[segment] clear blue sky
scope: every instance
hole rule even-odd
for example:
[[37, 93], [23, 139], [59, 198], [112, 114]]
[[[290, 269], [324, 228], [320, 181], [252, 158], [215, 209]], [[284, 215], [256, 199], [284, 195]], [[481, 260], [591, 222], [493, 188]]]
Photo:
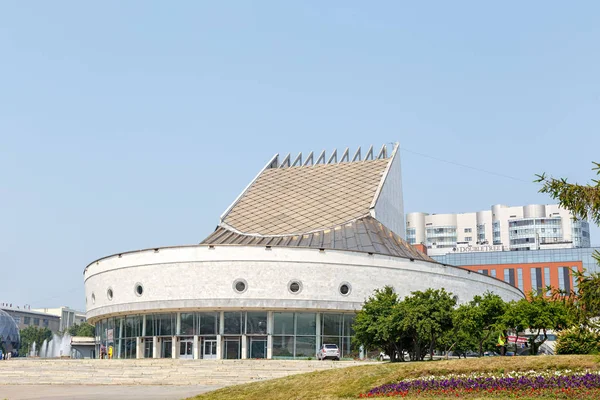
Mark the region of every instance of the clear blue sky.
[[[514, 180], [434, 160], [404, 150], [402, 154], [405, 212], [466, 212], [487, 209], [493, 204], [517, 205], [552, 202], [530, 181], [542, 171], [580, 181], [591, 178], [591, 160], [598, 160], [600, 113], [600, 3], [595, 1], [569, 3], [545, 1], [471, 2], [258, 1], [96, 2], [1, 1], [0, 7], [0, 300], [39, 307], [65, 305], [84, 308], [83, 268], [94, 259], [121, 251], [160, 246], [197, 243], [215, 228], [221, 213], [274, 153], [341, 148], [397, 141], [406, 149], [518, 178]], [[600, 230], [593, 228], [592, 243], [600, 243]]]

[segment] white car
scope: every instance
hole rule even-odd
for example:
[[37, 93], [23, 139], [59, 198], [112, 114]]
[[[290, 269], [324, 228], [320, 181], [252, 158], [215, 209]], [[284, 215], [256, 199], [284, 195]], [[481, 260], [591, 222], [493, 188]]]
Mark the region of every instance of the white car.
[[329, 358], [340, 361], [340, 351], [337, 345], [335, 344], [323, 344], [320, 348], [317, 354], [317, 359], [322, 360]]

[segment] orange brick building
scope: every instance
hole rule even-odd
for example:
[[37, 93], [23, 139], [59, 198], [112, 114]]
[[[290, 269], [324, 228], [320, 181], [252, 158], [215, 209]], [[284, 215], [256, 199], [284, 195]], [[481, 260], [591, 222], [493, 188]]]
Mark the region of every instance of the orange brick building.
[[[590, 248], [574, 248], [552, 249], [522, 251], [476, 252], [454, 252], [439, 256], [432, 256], [435, 260], [444, 264], [459, 266], [466, 269], [491, 276], [511, 284], [526, 293], [533, 291], [545, 294], [547, 285], [569, 292], [577, 289], [576, 283], [573, 278], [573, 271], [598, 272], [599, 268], [592, 255], [598, 248], [588, 247]], [[418, 248], [422, 251], [427, 249]]]
[[546, 287], [550, 285], [554, 288], [559, 288], [568, 292], [576, 289], [576, 285], [573, 279], [573, 270], [583, 271], [583, 265], [582, 261], [573, 261], [569, 262], [546, 262], [519, 264], [504, 264], [476, 265], [460, 266], [466, 269], [492, 276], [505, 281], [520, 289], [526, 294], [532, 291], [539, 293], [544, 293]]

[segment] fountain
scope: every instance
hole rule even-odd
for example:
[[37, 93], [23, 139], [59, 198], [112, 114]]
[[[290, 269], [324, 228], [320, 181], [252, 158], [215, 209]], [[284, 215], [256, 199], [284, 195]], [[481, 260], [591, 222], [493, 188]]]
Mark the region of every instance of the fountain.
[[39, 356], [42, 357], [46, 357], [47, 348], [48, 344], [48, 342], [45, 338], [40, 348], [39, 352]]
[[36, 355], [36, 345], [35, 340], [32, 344], [30, 355], [31, 357], [35, 357]]
[[67, 334], [61, 336], [55, 333], [52, 337], [48, 342], [45, 340], [39, 352], [39, 356], [43, 358], [54, 358], [71, 355], [71, 336]]

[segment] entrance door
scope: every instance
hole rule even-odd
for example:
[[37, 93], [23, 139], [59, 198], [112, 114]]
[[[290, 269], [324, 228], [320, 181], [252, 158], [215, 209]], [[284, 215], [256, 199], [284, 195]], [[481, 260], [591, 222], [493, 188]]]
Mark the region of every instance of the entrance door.
[[225, 347], [224, 356], [225, 359], [241, 359], [241, 354], [240, 337], [226, 337], [224, 343]]
[[182, 338], [180, 341], [180, 349], [179, 358], [185, 359], [189, 359], [193, 358], [193, 339], [189, 338]]
[[249, 358], [262, 359], [266, 358], [267, 352], [267, 337], [249, 337], [250, 344], [249, 349], [250, 353], [249, 354]]
[[203, 359], [216, 359], [217, 357], [217, 341], [215, 340], [204, 340], [203, 351]]
[[144, 348], [144, 358], [153, 358], [153, 342], [152, 338], [145, 338], [143, 342]]
[[161, 341], [161, 352], [160, 354], [161, 358], [172, 358], [172, 339], [164, 339], [164, 337]]

